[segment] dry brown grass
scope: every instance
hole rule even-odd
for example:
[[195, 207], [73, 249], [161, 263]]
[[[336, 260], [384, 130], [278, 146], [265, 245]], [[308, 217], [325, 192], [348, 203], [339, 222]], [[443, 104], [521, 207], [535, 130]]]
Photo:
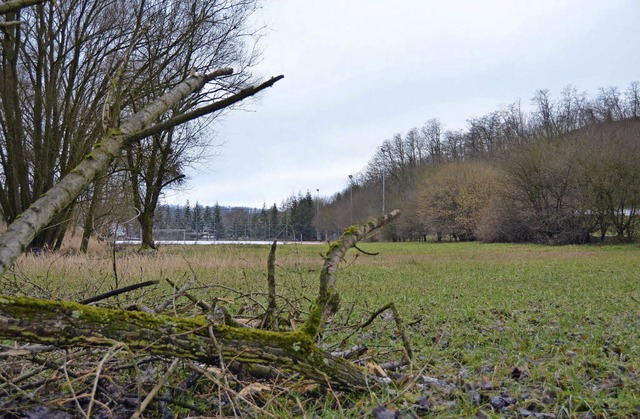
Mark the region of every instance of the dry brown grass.
[[[109, 244], [92, 242], [88, 254], [79, 253], [79, 238], [73, 236], [59, 252], [35, 255], [26, 253], [20, 257], [11, 273], [0, 286], [0, 292], [17, 292], [48, 298], [63, 298], [77, 301], [119, 287], [142, 281], [171, 279], [179, 285], [196, 276], [199, 288], [218, 287], [228, 287], [238, 291], [266, 290], [266, 270], [269, 245], [235, 245], [163, 246], [157, 251], [149, 253], [139, 253], [136, 246], [122, 246], [113, 251]], [[292, 288], [298, 294], [301, 287], [315, 289], [318, 273], [323, 261], [319, 253], [327, 249], [323, 246], [300, 246], [294, 245], [280, 245], [276, 253], [281, 285]], [[164, 283], [156, 292], [166, 294], [168, 283]]]

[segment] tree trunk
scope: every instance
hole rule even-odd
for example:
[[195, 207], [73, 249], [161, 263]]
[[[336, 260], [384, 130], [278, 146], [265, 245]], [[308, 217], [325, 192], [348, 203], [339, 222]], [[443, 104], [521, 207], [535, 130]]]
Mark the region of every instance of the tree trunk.
[[218, 365], [221, 358], [247, 364], [271, 365], [300, 374], [321, 384], [330, 384], [332, 389], [351, 392], [366, 391], [369, 385], [375, 384], [375, 378], [368, 376], [366, 370], [344, 359], [335, 357], [317, 347], [313, 338], [302, 332], [276, 332], [215, 324], [204, 317], [188, 318], [179, 318], [129, 311], [101, 308], [74, 303], [21, 297], [0, 296], [0, 334], [1, 338], [56, 346], [62, 348], [87, 347], [112, 347], [115, 341], [125, 342], [129, 350], [154, 355], [190, 359], [210, 365]]
[[146, 207], [140, 214], [137, 218], [141, 228], [141, 245], [140, 250], [156, 249], [155, 244], [153, 238], [153, 216]]
[[84, 218], [83, 223], [83, 231], [80, 248], [81, 252], [86, 254], [88, 250], [90, 238], [95, 229], [95, 213], [106, 182], [106, 176], [99, 175], [94, 182], [94, 189], [91, 196], [91, 201]]

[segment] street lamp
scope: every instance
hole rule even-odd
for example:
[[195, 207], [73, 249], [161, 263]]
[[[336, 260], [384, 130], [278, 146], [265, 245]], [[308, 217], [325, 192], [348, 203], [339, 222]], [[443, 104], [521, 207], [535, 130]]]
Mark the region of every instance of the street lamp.
[[[384, 167], [381, 168], [382, 178], [382, 215], [386, 214], [385, 213], [385, 171]], [[383, 158], [386, 151], [385, 147], [381, 147], [381, 151], [383, 154]]]
[[317, 188], [316, 191], [317, 191], [316, 210], [316, 222], [317, 240], [321, 240], [320, 233], [319, 235], [320, 230], [319, 225], [319, 188]]
[[353, 175], [349, 175], [350, 183], [350, 225], [353, 225], [353, 179]]

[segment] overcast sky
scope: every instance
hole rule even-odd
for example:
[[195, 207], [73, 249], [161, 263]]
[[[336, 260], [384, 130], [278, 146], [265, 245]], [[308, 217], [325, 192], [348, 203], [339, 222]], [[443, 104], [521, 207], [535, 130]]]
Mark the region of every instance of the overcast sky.
[[480, 116], [520, 99], [527, 108], [536, 90], [546, 87], [555, 98], [569, 83], [593, 97], [599, 87], [618, 86], [623, 92], [631, 81], [640, 80], [640, 3], [636, 0], [348, 0], [267, 0], [255, 21], [269, 27], [260, 43], [263, 59], [252, 72], [263, 79], [284, 73], [285, 78], [239, 110], [231, 112], [215, 125], [216, 155], [196, 170], [190, 170], [187, 189], [179, 193], [168, 191], [165, 203], [194, 204], [262, 207], [263, 203], [270, 206], [293, 194], [320, 191], [320, 196], [331, 196], [348, 185], [348, 175], [361, 171], [384, 139], [423, 125], [428, 119], [437, 118], [449, 129], [463, 129], [468, 119]]

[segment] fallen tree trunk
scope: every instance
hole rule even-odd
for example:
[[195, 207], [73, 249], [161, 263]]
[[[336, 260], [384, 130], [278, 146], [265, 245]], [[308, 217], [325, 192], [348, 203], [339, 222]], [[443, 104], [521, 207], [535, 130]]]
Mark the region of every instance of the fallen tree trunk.
[[[379, 381], [364, 369], [342, 358], [336, 357], [318, 347], [316, 338], [327, 318], [336, 312], [339, 300], [336, 284], [337, 266], [351, 247], [398, 215], [396, 210], [362, 226], [352, 226], [336, 241], [329, 246], [321, 273], [319, 295], [307, 321], [297, 331], [283, 332], [256, 329], [216, 323], [203, 316], [192, 318], [177, 318], [140, 312], [93, 307], [71, 302], [64, 302], [23, 297], [0, 296], [0, 338], [65, 348], [82, 347], [110, 347], [117, 343], [123, 343], [132, 351], [154, 355], [190, 359], [210, 365], [220, 365], [221, 361], [264, 365], [299, 373], [305, 377], [337, 390], [352, 392], [366, 391]], [[270, 258], [275, 260], [275, 245], [271, 251]], [[270, 268], [274, 267], [274, 260], [270, 260]]]
[[365, 370], [344, 359], [335, 357], [317, 347], [313, 339], [303, 332], [277, 332], [247, 328], [237, 328], [213, 323], [203, 316], [192, 318], [179, 318], [129, 311], [88, 306], [76, 303], [20, 297], [0, 296], [0, 337], [6, 339], [51, 345], [61, 348], [92, 347], [111, 347], [117, 342], [126, 344], [131, 351], [161, 356], [189, 359], [210, 365], [219, 365], [220, 357], [226, 360], [249, 364], [272, 365], [279, 368], [296, 372], [321, 384], [327, 384], [335, 389], [347, 391], [365, 391], [375, 378], [368, 376]]

